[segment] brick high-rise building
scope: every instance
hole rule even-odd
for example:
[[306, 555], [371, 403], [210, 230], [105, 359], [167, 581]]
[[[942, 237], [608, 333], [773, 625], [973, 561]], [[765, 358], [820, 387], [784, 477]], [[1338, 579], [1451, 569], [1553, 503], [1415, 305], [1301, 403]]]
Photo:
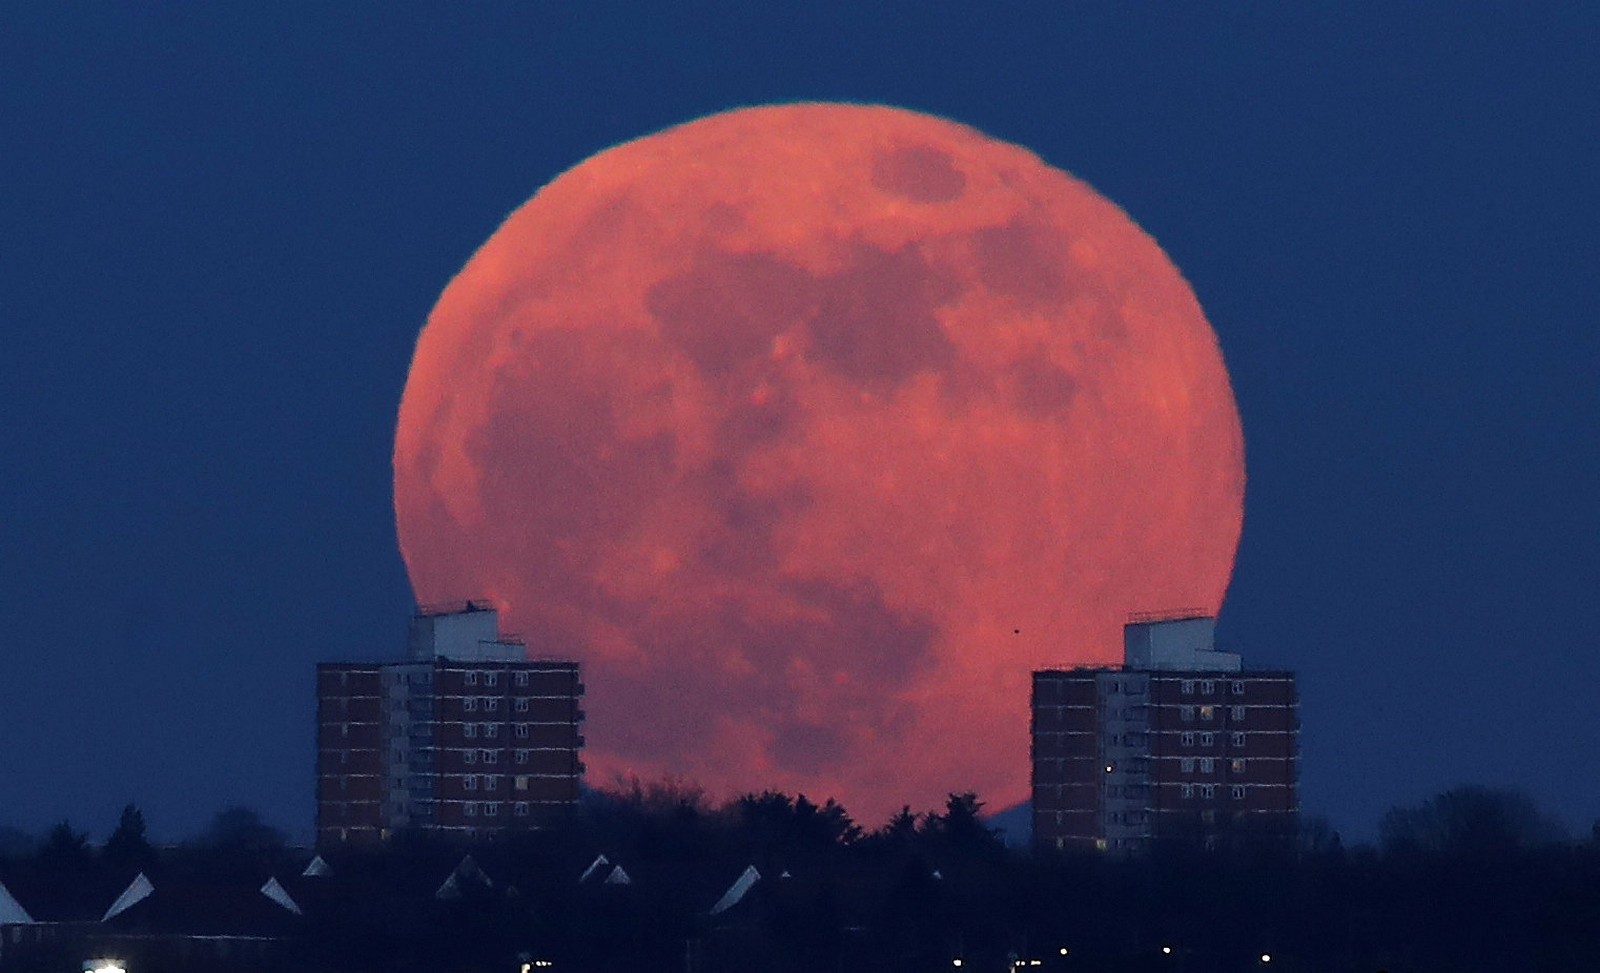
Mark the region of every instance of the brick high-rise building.
[[1212, 618], [1193, 617], [1134, 622], [1126, 626], [1123, 666], [1035, 671], [1032, 678], [1032, 812], [1034, 844], [1037, 848], [1139, 851], [1163, 839], [1219, 848], [1291, 837], [1298, 827], [1297, 774], [1298, 733], [1297, 698], [1292, 672], [1245, 670], [1238, 655], [1214, 649]]
[[584, 691], [576, 662], [530, 660], [522, 640], [499, 633], [496, 610], [472, 601], [461, 607], [419, 610], [411, 624], [407, 661], [384, 663], [326, 663], [318, 665], [317, 842], [381, 840], [399, 829], [416, 828], [467, 838], [532, 825], [576, 804], [582, 770], [579, 701]]

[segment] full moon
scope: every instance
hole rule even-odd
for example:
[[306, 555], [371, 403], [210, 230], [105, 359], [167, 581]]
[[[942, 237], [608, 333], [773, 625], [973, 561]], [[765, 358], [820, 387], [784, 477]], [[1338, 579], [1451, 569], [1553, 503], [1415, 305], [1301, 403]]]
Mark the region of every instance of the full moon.
[[588, 781], [601, 786], [627, 774], [698, 782], [716, 799], [769, 788], [838, 800], [870, 828], [901, 807], [934, 808], [951, 792], [974, 791], [994, 809], [1028, 796], [1030, 670], [1120, 660], [1122, 626], [1132, 612], [1220, 609], [1241, 529], [1244, 470], [1239, 416], [1215, 336], [1190, 288], [1155, 242], [1110, 201], [1026, 150], [941, 118], [883, 106], [796, 103], [714, 114], [598, 153], [553, 180], [513, 213], [447, 286], [420, 335], [400, 409], [393, 464], [399, 543], [419, 603], [491, 598], [536, 655], [577, 658], [585, 672]]

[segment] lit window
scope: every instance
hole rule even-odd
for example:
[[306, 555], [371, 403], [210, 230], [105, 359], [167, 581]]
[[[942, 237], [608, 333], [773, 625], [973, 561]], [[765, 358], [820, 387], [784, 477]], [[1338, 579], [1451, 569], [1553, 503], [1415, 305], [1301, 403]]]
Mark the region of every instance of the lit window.
[[477, 686], [477, 673], [474, 671], [467, 671], [464, 676], [464, 684], [470, 686]]
[[1192, 747], [1195, 742], [1195, 736], [1193, 732], [1183, 732], [1180, 738], [1182, 747]]
[[1209, 680], [1201, 681], [1200, 688], [1202, 694], [1209, 695], [1213, 693], [1215, 686], [1213, 681]]
[[463, 808], [464, 815], [468, 817], [475, 817], [477, 813], [477, 804], [473, 802], [467, 802]]
[[1203, 784], [1201, 787], [1201, 796], [1204, 798], [1213, 798], [1215, 793], [1215, 787], [1211, 784]]
[[1183, 757], [1180, 761], [1180, 771], [1184, 773], [1192, 773], [1194, 769], [1194, 758], [1190, 757]]
[[1234, 681], [1232, 684], [1232, 693], [1235, 695], [1243, 695], [1245, 691], [1245, 683], [1242, 681]]
[[516, 712], [526, 712], [529, 708], [529, 702], [527, 698], [517, 698], [515, 701], [514, 708]]
[[1237, 774], [1245, 772], [1246, 767], [1246, 763], [1244, 759], [1240, 758], [1235, 758], [1230, 761], [1230, 768], [1232, 772]]
[[1185, 695], [1192, 695], [1194, 692], [1195, 685], [1193, 680], [1183, 680], [1181, 683], [1181, 693]]
[[515, 724], [515, 736], [519, 738], [527, 738], [529, 734], [529, 728], [527, 724]]
[[477, 709], [477, 697], [467, 697], [463, 699], [463, 710], [469, 712], [475, 712]]
[[1211, 773], [1214, 769], [1214, 759], [1209, 757], [1205, 757], [1200, 759], [1200, 771], [1203, 773]]
[[528, 683], [528, 673], [524, 672], [517, 672], [515, 675], [515, 685], [519, 687], [525, 687]]
[[1246, 714], [1244, 706], [1232, 706], [1230, 709], [1230, 719], [1236, 722], [1240, 722], [1244, 720]]
[[476, 764], [477, 751], [473, 750], [466, 750], [463, 755], [463, 762], [467, 764]]
[[1214, 741], [1214, 735], [1208, 731], [1200, 735], [1200, 742], [1201, 746], [1208, 747], [1212, 746]]
[[477, 725], [472, 723], [463, 724], [463, 736], [470, 739], [476, 737], [477, 733]]
[[1192, 798], [1194, 791], [1193, 785], [1185, 783], [1180, 785], [1180, 797], [1185, 798]]
[[530, 786], [530, 777], [526, 775], [518, 775], [513, 778], [514, 791], [527, 791]]
[[498, 683], [498, 673], [493, 672], [485, 673], [484, 681], [486, 686], [495, 687]]
[[1238, 747], [1243, 747], [1246, 743], [1246, 735], [1242, 732], [1233, 732], [1231, 735], [1231, 741], [1233, 746]]
[[467, 775], [464, 780], [464, 789], [470, 791], [475, 791], [478, 787], [478, 780], [476, 775]]
[[1234, 800], [1242, 800], [1245, 796], [1245, 788], [1241, 785], [1234, 785], [1231, 789], [1231, 795]]
[[1215, 707], [1208, 705], [1199, 707], [1200, 719], [1207, 721], [1213, 720], [1215, 716]]
[[1195, 707], [1186, 705], [1180, 708], [1180, 716], [1183, 721], [1192, 721], [1195, 716]]

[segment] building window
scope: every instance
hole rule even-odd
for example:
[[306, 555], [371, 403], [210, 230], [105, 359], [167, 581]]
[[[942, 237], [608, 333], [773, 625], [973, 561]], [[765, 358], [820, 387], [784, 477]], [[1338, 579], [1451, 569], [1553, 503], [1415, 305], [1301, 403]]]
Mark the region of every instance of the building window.
[[529, 789], [530, 781], [530, 777], [526, 775], [518, 775], [513, 778], [514, 791], [525, 791]]
[[1245, 683], [1242, 681], [1234, 681], [1231, 688], [1233, 695], [1244, 695], [1245, 689]]
[[1190, 757], [1183, 757], [1180, 761], [1180, 771], [1183, 773], [1192, 773], [1194, 769], [1194, 758]]
[[485, 775], [484, 780], [484, 790], [489, 791], [493, 791], [497, 790], [498, 777]]
[[1245, 718], [1246, 713], [1245, 706], [1236, 706], [1230, 707], [1230, 719], [1236, 722], [1242, 722]]
[[1200, 735], [1200, 744], [1204, 747], [1209, 747], [1213, 745], [1214, 739], [1214, 735], [1208, 731]]
[[1241, 774], [1245, 772], [1246, 766], [1245, 760], [1241, 758], [1235, 758], [1230, 761], [1231, 771], [1236, 774]]
[[529, 751], [525, 749], [517, 749], [515, 759], [518, 764], [524, 764], [528, 762]]
[[463, 710], [467, 712], [475, 712], [477, 709], [477, 697], [465, 697], [463, 700]]
[[514, 701], [514, 708], [516, 712], [527, 712], [529, 708], [529, 700], [526, 698], [519, 698]]
[[466, 775], [464, 782], [464, 789], [470, 791], [475, 791], [478, 787], [478, 780], [476, 775]]
[[1234, 785], [1231, 789], [1231, 795], [1234, 800], [1242, 800], [1245, 796], [1245, 787], [1241, 785]]
[[515, 685], [519, 687], [524, 687], [528, 685], [528, 673], [519, 671], [514, 676]]
[[1211, 773], [1214, 769], [1214, 758], [1206, 757], [1200, 759], [1200, 771], [1203, 773]]
[[468, 686], [477, 686], [477, 673], [474, 671], [467, 671], [464, 675], [464, 684]]
[[529, 734], [529, 728], [527, 724], [515, 724], [515, 736], [518, 738], [527, 738]]
[[1180, 738], [1182, 747], [1192, 747], [1195, 742], [1195, 736], [1193, 732], [1183, 732]]
[[1193, 680], [1183, 680], [1180, 685], [1181, 693], [1185, 695], [1193, 695], [1195, 686]]
[[1203, 784], [1201, 787], [1201, 796], [1208, 799], [1213, 798], [1215, 794], [1215, 787], [1211, 784]]
[[463, 761], [467, 764], [476, 764], [477, 750], [466, 750], [463, 755]]
[[1242, 732], [1233, 732], [1231, 735], [1231, 741], [1233, 746], [1238, 747], [1243, 747], [1246, 743], [1246, 735]]
[[463, 812], [466, 817], [475, 817], [477, 813], [477, 804], [474, 802], [467, 802], [463, 808]]
[[1208, 705], [1199, 707], [1200, 718], [1205, 721], [1213, 720], [1215, 716], [1215, 707]]
[[485, 673], [484, 680], [485, 686], [494, 687], [498, 685], [498, 673], [494, 672]]
[[490, 712], [497, 712], [498, 708], [499, 700], [498, 698], [488, 698], [484, 700], [486, 710]]
[[1213, 694], [1215, 686], [1214, 681], [1210, 680], [1202, 680], [1200, 686], [1201, 693], [1205, 695]]
[[528, 815], [528, 806], [527, 802], [516, 802], [514, 806], [514, 814], [520, 817], [524, 817]]
[[488, 738], [497, 738], [499, 725], [492, 723], [484, 724], [484, 736]]
[[1185, 783], [1180, 785], [1180, 797], [1185, 799], [1194, 797], [1193, 796], [1194, 789], [1192, 784]]
[[1183, 721], [1192, 721], [1195, 716], [1195, 706], [1184, 705], [1180, 707], [1180, 716]]
[[472, 723], [463, 724], [463, 731], [464, 737], [469, 739], [476, 738], [477, 732], [477, 725]]
[[492, 750], [484, 750], [482, 753], [482, 762], [486, 764], [493, 764], [497, 763], [498, 751]]
[[498, 812], [498, 805], [493, 803], [485, 803], [484, 808], [484, 814], [487, 816], [496, 816]]

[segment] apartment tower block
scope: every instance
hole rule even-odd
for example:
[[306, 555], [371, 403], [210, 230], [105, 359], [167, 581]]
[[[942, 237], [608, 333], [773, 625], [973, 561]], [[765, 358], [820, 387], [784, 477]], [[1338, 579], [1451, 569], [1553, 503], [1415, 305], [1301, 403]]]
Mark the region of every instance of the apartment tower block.
[[1212, 617], [1138, 619], [1125, 627], [1123, 665], [1043, 670], [1032, 674], [1032, 814], [1034, 847], [1058, 850], [1091, 849], [1134, 853], [1166, 840], [1213, 848], [1289, 840], [1298, 828], [1297, 772], [1298, 738], [1297, 695], [1292, 671], [1244, 670], [1240, 655], [1215, 650]]
[[529, 660], [526, 646], [518, 637], [500, 634], [496, 609], [471, 601], [462, 605], [421, 609], [411, 621], [407, 660], [387, 663], [325, 663], [317, 665], [317, 843], [377, 841], [407, 827], [471, 838], [534, 825], [576, 805], [582, 769], [579, 701], [584, 691], [576, 662]]

